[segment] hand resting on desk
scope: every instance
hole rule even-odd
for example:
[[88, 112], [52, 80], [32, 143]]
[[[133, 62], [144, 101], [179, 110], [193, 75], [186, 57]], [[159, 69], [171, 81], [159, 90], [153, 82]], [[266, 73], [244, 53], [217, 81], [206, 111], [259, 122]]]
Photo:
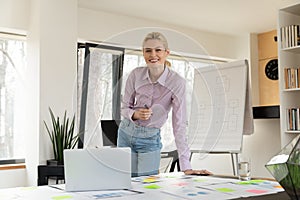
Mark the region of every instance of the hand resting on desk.
[[212, 173], [210, 171], [206, 170], [196, 170], [188, 169], [190, 170], [186, 170], [184, 171], [185, 175], [201, 175], [199, 176], [203, 175], [202, 176], [208, 175], [212, 175]]

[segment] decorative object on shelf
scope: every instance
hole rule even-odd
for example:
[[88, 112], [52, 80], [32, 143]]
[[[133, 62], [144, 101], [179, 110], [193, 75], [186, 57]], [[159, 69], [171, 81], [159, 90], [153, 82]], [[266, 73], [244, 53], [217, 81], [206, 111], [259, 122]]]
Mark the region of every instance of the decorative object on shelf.
[[73, 149], [76, 145], [78, 142], [79, 138], [79, 134], [74, 135], [75, 125], [75, 114], [71, 120], [66, 116], [67, 112], [65, 111], [63, 119], [61, 122], [59, 117], [55, 117], [53, 112], [50, 107], [49, 110], [51, 118], [52, 125], [52, 129], [49, 129], [49, 128], [45, 121], [44, 122], [46, 129], [52, 143], [53, 150], [54, 156], [54, 160], [48, 160], [47, 163], [49, 165], [63, 165], [63, 153], [64, 149]]
[[300, 131], [300, 108], [287, 108], [287, 117], [286, 115], [287, 121], [287, 131]]
[[268, 61], [265, 67], [265, 73], [266, 77], [272, 80], [278, 80], [278, 59], [273, 59], [269, 61]]
[[284, 26], [280, 28], [281, 40], [281, 48], [289, 48], [294, 47], [300, 45], [299, 32], [299, 25], [298, 25], [292, 24], [294, 25], [290, 25]]
[[299, 177], [300, 171], [300, 135], [296, 137], [286, 146], [275, 156], [265, 165], [268, 170], [272, 175], [280, 184], [285, 190], [292, 200], [299, 200], [300, 198], [300, 175]]
[[300, 82], [299, 81], [300, 77], [299, 68], [284, 68], [284, 72], [285, 86], [286, 89], [293, 89], [298, 88], [299, 90], [300, 86]]

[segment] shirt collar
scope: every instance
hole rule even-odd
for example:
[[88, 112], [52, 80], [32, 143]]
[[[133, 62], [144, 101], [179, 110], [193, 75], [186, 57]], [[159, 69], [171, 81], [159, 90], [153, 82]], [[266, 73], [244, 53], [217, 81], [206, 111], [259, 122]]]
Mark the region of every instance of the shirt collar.
[[164, 86], [167, 78], [167, 76], [169, 72], [169, 69], [166, 65], [163, 73], [159, 78], [157, 81], [162, 85]]
[[[162, 74], [157, 81], [159, 83], [164, 86], [166, 81], [167, 77], [168, 74], [170, 69], [167, 67], [166, 66]], [[147, 69], [142, 78], [144, 80], [148, 80], [150, 81], [149, 73], [148, 72], [148, 68], [145, 69]]]
[[148, 80], [150, 80], [150, 78], [148, 72], [148, 67], [143, 68], [145, 69], [143, 73], [143, 76], [141, 77], [143, 81], [144, 79], [145, 81]]

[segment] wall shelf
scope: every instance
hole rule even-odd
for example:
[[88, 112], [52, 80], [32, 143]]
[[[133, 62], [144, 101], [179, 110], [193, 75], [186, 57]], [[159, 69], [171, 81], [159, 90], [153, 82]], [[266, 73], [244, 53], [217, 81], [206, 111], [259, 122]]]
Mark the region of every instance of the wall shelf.
[[285, 131], [285, 133], [298, 134], [300, 133], [300, 131], [298, 130], [288, 130], [290, 131]]
[[300, 91], [300, 88], [291, 88], [289, 89], [283, 89], [284, 92], [289, 92], [296, 91]]
[[287, 51], [298, 54], [300, 53], [300, 46], [296, 46], [294, 47], [290, 47], [282, 49], [282, 51]]
[[256, 119], [265, 119], [280, 118], [280, 109], [279, 105], [275, 105], [273, 106], [259, 106], [253, 107], [253, 118]]

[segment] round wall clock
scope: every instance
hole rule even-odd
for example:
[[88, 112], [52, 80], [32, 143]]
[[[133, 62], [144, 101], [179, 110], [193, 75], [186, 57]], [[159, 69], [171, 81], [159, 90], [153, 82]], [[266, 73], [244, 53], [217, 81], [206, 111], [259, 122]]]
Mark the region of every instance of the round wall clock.
[[269, 61], [268, 61], [266, 65], [265, 66], [265, 73], [266, 77], [272, 80], [278, 80], [278, 59], [273, 59]]

